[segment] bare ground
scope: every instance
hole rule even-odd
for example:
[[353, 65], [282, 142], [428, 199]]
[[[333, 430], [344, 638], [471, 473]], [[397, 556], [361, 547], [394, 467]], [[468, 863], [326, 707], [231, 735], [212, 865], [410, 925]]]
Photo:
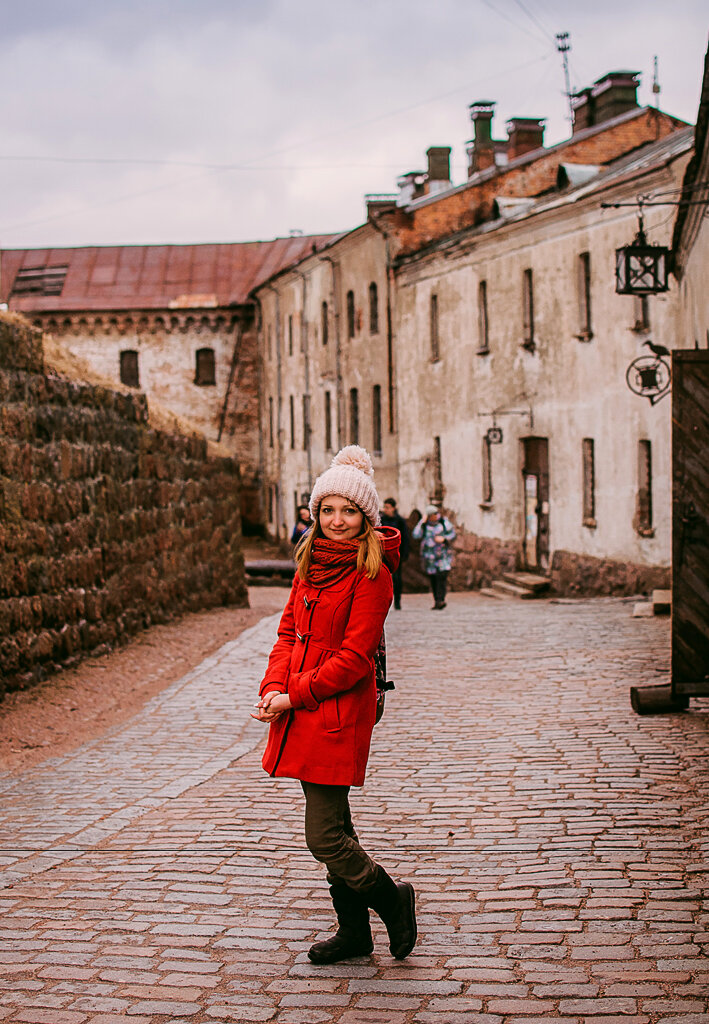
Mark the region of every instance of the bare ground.
[[186, 674], [223, 645], [266, 616], [281, 610], [287, 598], [288, 587], [254, 587], [249, 590], [250, 609], [229, 607], [188, 614], [170, 623], [155, 626], [139, 634], [124, 646], [98, 658], [90, 658], [74, 668], [58, 673], [31, 689], [10, 694], [0, 704], [0, 772], [20, 772], [48, 758], [63, 754], [101, 735], [108, 729], [134, 716], [147, 701]]

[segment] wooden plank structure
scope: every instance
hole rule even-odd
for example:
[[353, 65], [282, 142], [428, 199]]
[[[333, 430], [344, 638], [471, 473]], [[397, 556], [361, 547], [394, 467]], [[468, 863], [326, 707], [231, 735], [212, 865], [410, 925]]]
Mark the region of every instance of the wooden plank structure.
[[631, 689], [631, 702], [635, 711], [642, 714], [686, 709], [691, 696], [709, 696], [709, 350], [677, 350], [672, 353], [672, 449], [673, 471], [672, 516], [672, 629], [671, 684], [662, 686], [651, 686]]

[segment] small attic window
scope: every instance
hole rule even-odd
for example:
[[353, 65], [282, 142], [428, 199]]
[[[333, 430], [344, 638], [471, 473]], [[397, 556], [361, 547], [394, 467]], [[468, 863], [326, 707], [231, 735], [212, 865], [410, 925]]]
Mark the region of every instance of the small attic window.
[[17, 273], [12, 286], [11, 297], [16, 296], [29, 295], [52, 296], [61, 294], [68, 269], [68, 265], [57, 265], [58, 266], [22, 267]]

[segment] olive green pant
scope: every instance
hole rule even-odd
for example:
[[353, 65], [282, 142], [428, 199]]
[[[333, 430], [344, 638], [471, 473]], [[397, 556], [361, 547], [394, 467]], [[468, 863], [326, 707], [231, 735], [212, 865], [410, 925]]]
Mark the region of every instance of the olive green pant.
[[330, 885], [345, 885], [356, 891], [365, 891], [375, 883], [377, 876], [375, 863], [359, 843], [352, 821], [349, 804], [349, 787], [301, 782], [305, 797], [305, 835], [308, 848], [315, 859], [327, 866], [327, 880]]

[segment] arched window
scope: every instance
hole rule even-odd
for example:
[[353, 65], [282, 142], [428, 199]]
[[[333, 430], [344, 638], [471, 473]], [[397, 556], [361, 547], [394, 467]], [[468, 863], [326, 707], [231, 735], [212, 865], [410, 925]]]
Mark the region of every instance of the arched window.
[[196, 351], [196, 357], [195, 376], [194, 383], [200, 386], [208, 386], [216, 384], [215, 373], [215, 357], [213, 348], [203, 348]]

